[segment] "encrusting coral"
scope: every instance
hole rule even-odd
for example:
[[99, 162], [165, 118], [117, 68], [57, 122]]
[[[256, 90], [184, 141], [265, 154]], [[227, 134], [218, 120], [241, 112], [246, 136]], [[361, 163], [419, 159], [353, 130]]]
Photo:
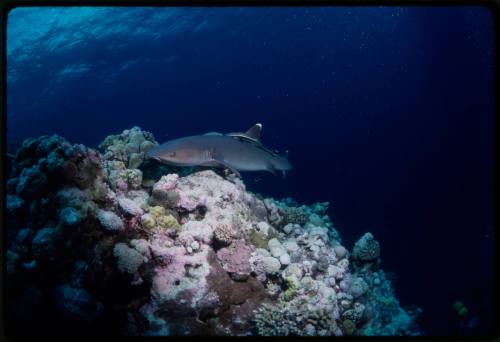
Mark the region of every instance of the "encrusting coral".
[[[352, 252], [343, 246], [340, 236], [327, 215], [328, 202], [302, 206], [290, 199], [261, 198], [250, 192], [240, 178], [225, 178], [212, 170], [167, 172], [165, 167], [145, 158], [147, 151], [157, 144], [152, 134], [134, 127], [117, 135], [108, 136], [99, 146], [100, 151], [73, 144], [56, 135], [26, 140], [10, 160], [8, 173], [6, 205], [7, 223], [7, 280], [9, 324], [18, 327], [36, 323], [36, 318], [47, 312], [57, 313], [72, 331], [85, 332], [92, 324], [107, 332], [132, 335], [196, 335], [205, 334], [228, 335], [412, 335], [420, 333], [415, 321], [420, 310], [403, 310], [395, 297], [391, 284], [380, 267], [380, 245], [369, 232], [354, 245]], [[40, 328], [50, 331], [59, 327], [49, 325]]]

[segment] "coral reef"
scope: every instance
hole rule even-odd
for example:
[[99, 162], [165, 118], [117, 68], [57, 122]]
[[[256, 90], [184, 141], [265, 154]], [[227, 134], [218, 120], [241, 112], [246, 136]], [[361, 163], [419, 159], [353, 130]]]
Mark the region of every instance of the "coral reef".
[[[81, 145], [73, 145], [58, 135], [26, 140], [9, 161], [6, 204], [7, 240], [6, 266], [7, 274], [7, 324], [15, 334], [22, 334], [28, 325], [47, 334], [64, 329], [71, 333], [87, 334], [94, 330], [109, 334], [140, 335], [297, 335], [305, 336], [376, 335], [412, 335], [420, 333], [416, 324], [419, 309], [405, 310], [399, 305], [390, 282], [380, 267], [380, 245], [370, 232], [362, 236], [351, 252], [343, 245], [339, 234], [327, 214], [328, 202], [302, 206], [288, 198], [280, 200], [261, 197], [248, 191], [241, 179], [222, 176], [211, 170], [169, 169], [145, 159], [145, 153], [157, 143], [152, 134], [135, 127], [116, 135], [109, 136], [99, 146], [100, 152]], [[51, 323], [41, 324], [39, 317], [50, 317]]]

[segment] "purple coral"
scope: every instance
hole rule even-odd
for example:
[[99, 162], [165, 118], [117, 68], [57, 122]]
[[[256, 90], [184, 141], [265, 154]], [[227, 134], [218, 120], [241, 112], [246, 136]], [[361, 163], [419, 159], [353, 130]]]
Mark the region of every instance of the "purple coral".
[[247, 245], [245, 243], [243, 240], [237, 240], [228, 247], [220, 249], [217, 253], [217, 257], [221, 262], [223, 266], [224, 270], [230, 273], [232, 278], [236, 280], [243, 280], [247, 279], [250, 274], [252, 270], [249, 260], [251, 256], [253, 249]]

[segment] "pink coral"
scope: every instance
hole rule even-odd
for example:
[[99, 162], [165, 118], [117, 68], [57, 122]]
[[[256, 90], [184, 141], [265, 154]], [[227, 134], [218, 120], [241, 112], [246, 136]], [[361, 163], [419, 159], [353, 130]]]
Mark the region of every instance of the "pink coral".
[[234, 242], [228, 247], [220, 249], [217, 253], [217, 257], [221, 262], [225, 271], [230, 272], [233, 279], [238, 280], [243, 280], [247, 279], [250, 274], [252, 270], [249, 260], [252, 252], [252, 248], [245, 244], [244, 240], [239, 240]]
[[179, 199], [178, 206], [185, 209], [189, 211], [193, 211], [197, 206], [198, 205], [197, 201], [194, 200], [196, 199], [182, 192], [178, 192], [180, 196]]
[[116, 182], [116, 186], [118, 190], [120, 190], [124, 192], [126, 192], [128, 188], [128, 184], [122, 179], [118, 179]]
[[159, 264], [155, 269], [155, 274], [152, 281], [152, 295], [156, 303], [160, 304], [165, 301], [174, 300], [179, 296], [184, 297], [188, 292], [191, 299], [187, 306], [196, 307], [197, 303], [203, 296], [206, 292], [206, 277], [209, 272], [209, 267], [207, 259], [208, 247], [203, 245], [199, 253], [191, 255], [186, 254], [185, 249], [181, 247], [174, 246], [174, 247], [163, 249], [162, 256], [165, 256], [161, 266]]
[[176, 187], [179, 176], [176, 174], [169, 174], [167, 175], [162, 177], [160, 181], [161, 181], [160, 187], [164, 190], [166, 191], [174, 189]]

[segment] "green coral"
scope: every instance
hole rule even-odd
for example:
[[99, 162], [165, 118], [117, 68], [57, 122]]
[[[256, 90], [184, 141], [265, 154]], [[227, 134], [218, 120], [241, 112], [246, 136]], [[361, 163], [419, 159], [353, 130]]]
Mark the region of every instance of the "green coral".
[[142, 224], [145, 228], [150, 230], [158, 226], [163, 229], [173, 228], [177, 230], [181, 230], [181, 226], [175, 217], [171, 214], [167, 214], [165, 208], [160, 206], [154, 206], [150, 208], [149, 215], [143, 215], [142, 220]]
[[287, 277], [285, 281], [286, 282], [286, 286], [287, 288], [284, 293], [283, 298], [286, 301], [290, 301], [297, 293], [297, 289], [298, 289], [295, 279], [294, 281], [294, 277], [290, 276], [291, 277]]

